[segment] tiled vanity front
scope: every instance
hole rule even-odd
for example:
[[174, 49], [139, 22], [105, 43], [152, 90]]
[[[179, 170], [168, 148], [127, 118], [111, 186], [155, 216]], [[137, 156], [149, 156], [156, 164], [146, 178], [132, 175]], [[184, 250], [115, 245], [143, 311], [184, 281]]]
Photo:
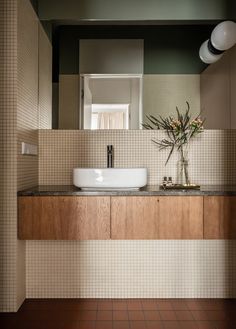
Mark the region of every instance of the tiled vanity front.
[[139, 191], [89, 192], [84, 192], [69, 186], [40, 186], [30, 190], [19, 192], [18, 205], [19, 212], [18, 235], [19, 239], [28, 240], [148, 240], [162, 239], [166, 240], [171, 239], [175, 240], [180, 239], [195, 240], [208, 239], [236, 239], [236, 193], [233, 187], [222, 187], [210, 186], [194, 191], [164, 191], [156, 187], [148, 187]]

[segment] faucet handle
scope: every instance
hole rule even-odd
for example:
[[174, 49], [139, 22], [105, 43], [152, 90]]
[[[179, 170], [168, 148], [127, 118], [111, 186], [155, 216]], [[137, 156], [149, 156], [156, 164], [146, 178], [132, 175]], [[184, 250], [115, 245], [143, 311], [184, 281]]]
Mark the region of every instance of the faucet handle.
[[109, 168], [113, 168], [113, 145], [107, 145], [107, 167]]

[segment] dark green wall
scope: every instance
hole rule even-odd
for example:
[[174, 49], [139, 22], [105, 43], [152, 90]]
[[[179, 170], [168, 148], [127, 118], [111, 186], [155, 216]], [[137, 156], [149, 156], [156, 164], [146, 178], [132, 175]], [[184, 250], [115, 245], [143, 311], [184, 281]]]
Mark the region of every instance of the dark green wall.
[[198, 54], [199, 48], [202, 42], [208, 38], [213, 26], [61, 26], [58, 31], [59, 37], [58, 36], [59, 48], [58, 46], [59, 70], [59, 74], [75, 74], [79, 73], [79, 39], [104, 39], [108, 38], [115, 39], [144, 39], [144, 73], [149, 74], [193, 74], [201, 72], [206, 66], [201, 61]]
[[52, 42], [52, 41], [53, 35], [52, 37], [53, 31], [53, 23], [50, 21], [41, 21], [41, 23], [50, 41]]
[[72, 19], [76, 20], [85, 19], [118, 20], [205, 20], [226, 19], [233, 18], [232, 8], [234, 0], [39, 0], [39, 15], [41, 19], [51, 20], [52, 19]]
[[31, 3], [34, 8], [35, 12], [38, 13], [38, 0], [30, 0]]
[[229, 13], [229, 18], [232, 18], [235, 22], [236, 20], [236, 1], [234, 0], [229, 0], [228, 10], [230, 14]]

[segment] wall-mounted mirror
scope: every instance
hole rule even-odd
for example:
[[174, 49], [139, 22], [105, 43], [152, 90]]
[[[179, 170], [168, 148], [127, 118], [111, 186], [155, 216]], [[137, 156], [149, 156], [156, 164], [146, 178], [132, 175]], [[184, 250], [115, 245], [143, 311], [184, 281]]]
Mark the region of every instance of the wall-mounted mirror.
[[[167, 116], [175, 113], [175, 106], [184, 111], [186, 107], [186, 101], [190, 102], [191, 112], [193, 117], [199, 114], [202, 109], [210, 108], [210, 115], [215, 118], [213, 106], [210, 106], [211, 100], [207, 95], [212, 95], [211, 82], [202, 94], [201, 87], [201, 81], [207, 81], [203, 76], [207, 67], [200, 59], [198, 54], [201, 43], [208, 39], [215, 23], [210, 24], [188, 25], [154, 25], [150, 26], [142, 25], [115, 26], [107, 25], [100, 26], [96, 25], [61, 25], [56, 28], [54, 33], [53, 86], [53, 129], [142, 129], [146, 114]], [[227, 119], [224, 114], [218, 116], [216, 121], [210, 118], [206, 122], [212, 123], [208, 128], [232, 128], [228, 113]], [[218, 86], [222, 85], [226, 88], [224, 82], [220, 82]], [[202, 100], [200, 94], [204, 95]], [[216, 102], [215, 107], [220, 102]]]

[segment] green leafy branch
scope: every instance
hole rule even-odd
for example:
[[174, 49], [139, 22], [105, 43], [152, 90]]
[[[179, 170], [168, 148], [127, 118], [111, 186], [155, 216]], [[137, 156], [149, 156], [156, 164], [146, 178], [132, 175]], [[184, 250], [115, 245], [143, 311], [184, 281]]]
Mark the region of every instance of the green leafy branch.
[[191, 139], [203, 131], [203, 125], [205, 120], [201, 120], [200, 115], [199, 115], [192, 120], [190, 113], [190, 106], [188, 102], [186, 102], [187, 108], [184, 114], [181, 114], [177, 106], [176, 109], [177, 115], [176, 119], [171, 116], [164, 118], [162, 116], [156, 117], [152, 115], [146, 115], [147, 120], [148, 121], [142, 124], [144, 128], [149, 130], [158, 129], [164, 129], [168, 137], [159, 141], [154, 139], [152, 141], [159, 146], [160, 150], [171, 148], [167, 158], [166, 163], [167, 164], [175, 148], [181, 152], [182, 159], [184, 157], [183, 152], [183, 145], [187, 144]]

